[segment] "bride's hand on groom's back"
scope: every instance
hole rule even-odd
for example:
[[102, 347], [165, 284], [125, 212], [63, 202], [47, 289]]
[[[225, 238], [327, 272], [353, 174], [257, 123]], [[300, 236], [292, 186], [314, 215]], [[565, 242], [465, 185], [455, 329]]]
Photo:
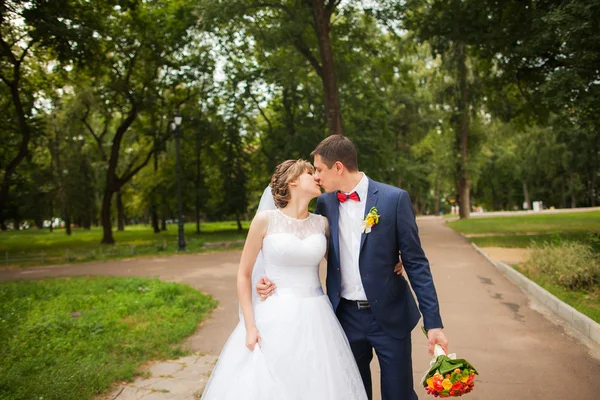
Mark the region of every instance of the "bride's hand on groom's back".
[[402, 260], [399, 260], [399, 261], [396, 265], [394, 269], [394, 273], [398, 275], [402, 275], [404, 271], [404, 269], [403, 265]]
[[276, 290], [276, 285], [272, 282], [265, 276], [263, 276], [258, 282], [256, 285], [256, 289], [262, 301], [263, 300], [264, 300], [274, 293], [275, 288]]

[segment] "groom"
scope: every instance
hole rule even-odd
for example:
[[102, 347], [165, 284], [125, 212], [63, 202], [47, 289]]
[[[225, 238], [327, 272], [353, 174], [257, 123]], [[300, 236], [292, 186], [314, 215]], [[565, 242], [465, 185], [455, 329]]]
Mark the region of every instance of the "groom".
[[[326, 287], [328, 296], [349, 341], [361, 374], [368, 396], [372, 399], [372, 385], [370, 367], [374, 348], [379, 360], [381, 372], [381, 390], [383, 400], [417, 400], [413, 387], [411, 348], [411, 332], [420, 318], [419, 311], [404, 276], [393, 273], [399, 252], [412, 287], [417, 297], [425, 328], [428, 332], [429, 349], [432, 354], [434, 344], [440, 344], [447, 353], [447, 340], [443, 331], [437, 296], [428, 261], [421, 246], [412, 206], [408, 193], [404, 190], [374, 181], [358, 170], [356, 149], [349, 139], [341, 135], [332, 135], [321, 142], [311, 154], [314, 158], [315, 179], [326, 192], [318, 198], [315, 213], [328, 217], [331, 234], [328, 255]], [[275, 285], [264, 278], [256, 287], [262, 298], [271, 294]], [[367, 218], [372, 209], [380, 217], [373, 220]]]

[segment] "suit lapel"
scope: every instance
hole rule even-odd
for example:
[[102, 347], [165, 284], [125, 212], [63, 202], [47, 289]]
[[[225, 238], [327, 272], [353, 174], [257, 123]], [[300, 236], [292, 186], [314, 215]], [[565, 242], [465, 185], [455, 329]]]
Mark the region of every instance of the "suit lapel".
[[334, 195], [330, 196], [329, 218], [331, 237], [332, 242], [334, 251], [337, 258], [339, 260], [339, 224], [339, 203], [337, 197]]
[[[378, 191], [375, 182], [369, 179], [369, 183], [367, 196], [365, 209], [363, 217], [363, 221], [366, 216], [372, 207], [376, 206], [378, 199], [377, 193]], [[361, 236], [361, 240], [359, 254], [362, 250], [365, 241], [367, 237], [367, 234], [363, 232]], [[375, 229], [375, 227], [372, 228]]]

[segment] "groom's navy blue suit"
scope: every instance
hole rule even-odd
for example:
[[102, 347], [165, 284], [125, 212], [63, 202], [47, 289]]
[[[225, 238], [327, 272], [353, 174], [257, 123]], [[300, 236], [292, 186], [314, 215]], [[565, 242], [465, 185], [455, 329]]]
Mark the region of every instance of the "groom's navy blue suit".
[[[372, 207], [377, 207], [380, 220], [368, 234], [363, 233], [361, 237], [359, 267], [362, 283], [371, 309], [358, 309], [356, 305], [341, 298], [340, 246], [338, 225], [339, 213], [339, 202], [336, 193], [323, 194], [318, 198], [315, 212], [328, 218], [331, 236], [329, 247], [326, 285], [329, 298], [349, 340], [368, 393], [371, 399], [371, 381], [369, 365], [372, 358], [372, 348], [376, 351], [380, 363], [383, 400], [411, 400], [417, 398], [413, 388], [411, 349], [411, 332], [420, 319], [419, 310], [423, 316], [425, 329], [441, 328], [442, 324], [437, 296], [428, 261], [421, 246], [410, 197], [405, 190], [369, 180], [365, 211], [365, 216]], [[404, 277], [393, 272], [398, 260], [399, 251], [406, 272], [419, 302], [419, 309]]]

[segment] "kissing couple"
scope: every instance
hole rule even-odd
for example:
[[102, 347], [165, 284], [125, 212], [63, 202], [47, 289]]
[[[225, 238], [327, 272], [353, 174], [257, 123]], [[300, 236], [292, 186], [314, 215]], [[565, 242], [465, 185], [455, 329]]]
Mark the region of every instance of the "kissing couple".
[[[277, 166], [270, 182], [272, 206], [260, 207], [251, 224], [242, 254], [237, 277], [237, 290], [241, 312], [240, 321], [225, 345], [202, 396], [202, 400], [358, 400], [373, 399], [370, 366], [374, 349], [380, 364], [382, 400], [417, 400], [414, 390], [411, 353], [411, 332], [422, 315], [431, 354], [435, 344], [441, 345], [447, 353], [448, 342], [444, 333], [437, 296], [428, 261], [421, 246], [410, 196], [405, 190], [371, 180], [358, 169], [356, 148], [349, 139], [341, 135], [332, 135], [323, 140], [310, 155], [314, 157], [314, 166], [304, 160], [288, 160]], [[318, 269], [324, 257], [327, 261], [326, 295], [321, 287]], [[418, 308], [407, 281], [401, 273], [403, 267], [418, 301]], [[309, 202], [317, 196], [315, 214], [308, 211]]]

